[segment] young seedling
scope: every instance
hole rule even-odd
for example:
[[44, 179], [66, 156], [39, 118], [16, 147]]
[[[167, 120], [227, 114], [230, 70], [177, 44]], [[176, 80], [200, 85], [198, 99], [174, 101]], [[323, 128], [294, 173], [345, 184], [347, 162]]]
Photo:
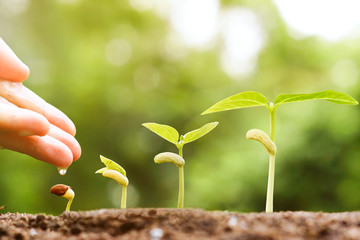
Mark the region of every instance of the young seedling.
[[198, 139], [205, 135], [215, 128], [218, 124], [218, 122], [212, 122], [205, 125], [198, 129], [192, 131], [180, 136], [177, 130], [170, 126], [156, 123], [146, 123], [142, 124], [142, 125], [166, 140], [174, 144], [179, 150], [179, 154], [169, 153], [169, 152], [157, 154], [153, 160], [157, 163], [161, 163], [165, 162], [172, 163], [178, 166], [179, 170], [179, 181], [178, 208], [183, 208], [184, 204], [184, 168], [185, 162], [183, 158], [183, 146], [187, 143], [189, 143]]
[[100, 155], [100, 158], [102, 162], [107, 166], [105, 167], [100, 169], [95, 172], [96, 173], [100, 173], [105, 177], [111, 178], [118, 182], [122, 187], [122, 191], [121, 206], [122, 210], [126, 208], [126, 206], [127, 188], [129, 181], [127, 177], [126, 176], [126, 171], [120, 165], [113, 161], [107, 158]]
[[68, 186], [63, 184], [55, 184], [50, 190], [51, 193], [65, 198], [69, 200], [68, 201], [65, 211], [69, 211], [70, 209], [70, 207], [75, 196], [75, 194], [71, 187]]
[[202, 115], [212, 113], [236, 109], [259, 106], [263, 106], [267, 108], [270, 114], [270, 137], [263, 131], [254, 129], [249, 131], [247, 134], [247, 139], [254, 139], [261, 142], [266, 148], [270, 156], [268, 182], [266, 204], [266, 212], [273, 212], [273, 197], [274, 185], [275, 163], [276, 146], [275, 145], [275, 113], [280, 104], [305, 101], [310, 100], [325, 100], [339, 104], [356, 105], [359, 103], [350, 96], [343, 93], [336, 92], [331, 90], [307, 94], [282, 94], [277, 96], [274, 103], [267, 100], [266, 97], [259, 93], [254, 91], [244, 92], [231, 96], [218, 102], [202, 113]]

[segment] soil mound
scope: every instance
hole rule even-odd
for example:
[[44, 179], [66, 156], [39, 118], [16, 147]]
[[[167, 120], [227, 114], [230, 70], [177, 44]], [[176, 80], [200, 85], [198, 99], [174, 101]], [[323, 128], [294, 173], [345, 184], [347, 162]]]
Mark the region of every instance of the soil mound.
[[360, 212], [328, 213], [299, 212], [253, 213], [244, 214], [222, 211], [206, 211], [199, 209], [162, 209], [158, 208], [140, 209], [103, 209], [91, 211], [65, 212], [59, 216], [54, 216], [42, 214], [36, 214], [12, 213], [0, 214], [0, 240], [7, 240], [13, 239], [18, 240], [44, 239], [49, 240], [61, 239], [86, 240], [118, 239], [127, 240], [196, 240], [202, 239], [251, 240], [296, 240], [305, 239], [309, 240], [322, 239], [327, 240], [360, 239]]

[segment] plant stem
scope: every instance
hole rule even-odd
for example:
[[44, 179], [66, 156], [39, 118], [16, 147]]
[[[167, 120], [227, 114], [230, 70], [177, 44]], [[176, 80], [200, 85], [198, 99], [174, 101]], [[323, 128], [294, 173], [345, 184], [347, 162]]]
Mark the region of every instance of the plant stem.
[[179, 189], [178, 202], [178, 206], [176, 207], [180, 208], [183, 208], [184, 204], [184, 167], [182, 166], [180, 167], [179, 168]]
[[[178, 203], [177, 208], [183, 208], [184, 206], [184, 167], [182, 166], [180, 167], [179, 168], [179, 186]], [[183, 146], [179, 147], [179, 156], [183, 157], [182, 147]]]
[[266, 212], [268, 213], [272, 213], [273, 211], [273, 200], [274, 184], [275, 166], [275, 153], [274, 155], [270, 155], [269, 161], [269, 165], [268, 182], [267, 190], [266, 205]]
[[72, 203], [73, 199], [70, 199], [67, 204], [65, 212], [66, 211], [70, 211], [70, 207]]
[[123, 186], [122, 188], [122, 192], [121, 205], [121, 209], [125, 209], [126, 207], [127, 190], [127, 186]]
[[271, 104], [270, 102], [270, 110], [269, 108], [270, 116], [270, 138], [274, 143], [275, 141], [275, 109], [272, 102]]
[[[268, 184], [267, 188], [266, 207], [266, 212], [269, 213], [273, 212], [273, 201], [274, 187], [275, 167], [275, 154], [271, 154], [269, 160]], [[276, 110], [273, 103], [270, 103], [270, 109], [269, 107], [270, 117], [270, 138], [274, 143], [275, 141], [275, 110]]]

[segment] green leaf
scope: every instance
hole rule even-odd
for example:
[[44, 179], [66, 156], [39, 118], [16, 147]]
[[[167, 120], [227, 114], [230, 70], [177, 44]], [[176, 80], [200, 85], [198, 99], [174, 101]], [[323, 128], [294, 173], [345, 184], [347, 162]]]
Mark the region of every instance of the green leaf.
[[[100, 156], [101, 161], [105, 164], [107, 169], [119, 171], [119, 172], [125, 176], [126, 176], [126, 172], [125, 169], [120, 166], [120, 165], [113, 161], [101, 155]], [[96, 172], [103, 170], [101, 171], [107, 170], [105, 169], [100, 169]]]
[[194, 141], [205, 135], [214, 129], [218, 124], [218, 122], [213, 122], [205, 125], [200, 128], [187, 133], [184, 136], [184, 144], [187, 143]]
[[261, 94], [257, 92], [251, 91], [247, 91], [249, 92], [245, 92], [234, 95], [227, 98], [218, 102], [202, 113], [201, 115], [217, 112], [231, 110], [235, 109], [251, 107], [258, 106], [267, 106], [267, 104], [268, 100]]
[[354, 105], [358, 104], [358, 102], [350, 96], [346, 94], [330, 90], [319, 92], [307, 94], [282, 94], [277, 96], [275, 100], [275, 105], [283, 104], [284, 103], [297, 102], [311, 100], [326, 100], [334, 103], [341, 104], [345, 104]]
[[177, 130], [170, 126], [156, 123], [143, 123], [142, 125], [158, 135], [163, 138], [172, 143], [176, 145], [179, 139], [179, 134], [177, 131]]

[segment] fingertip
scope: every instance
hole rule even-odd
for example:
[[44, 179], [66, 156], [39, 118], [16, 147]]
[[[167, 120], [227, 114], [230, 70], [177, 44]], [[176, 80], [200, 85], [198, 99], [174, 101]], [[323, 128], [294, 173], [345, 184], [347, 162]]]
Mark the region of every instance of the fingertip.
[[69, 119], [68, 122], [69, 120], [68, 127], [68, 133], [72, 135], [73, 136], [77, 135], [76, 134], [76, 128], [74, 123]]
[[72, 164], [73, 160], [73, 154], [69, 148], [64, 145], [63, 146], [56, 148], [52, 149], [54, 154], [50, 156], [51, 158], [48, 159], [52, 162], [48, 162], [60, 168], [67, 168]]
[[28, 78], [30, 71], [28, 67], [19, 59], [11, 49], [4, 41], [4, 40], [0, 38], [0, 78], [11, 81], [16, 82], [21, 82]]
[[75, 142], [74, 150], [72, 151], [73, 155], [73, 161], [76, 161], [80, 158], [82, 151], [79, 143], [75, 140], [76, 144]]
[[76, 139], [73, 136], [59, 128], [54, 125], [50, 125], [50, 129], [48, 135], [56, 139], [64, 144], [71, 150], [73, 157], [73, 161], [75, 161], [79, 159], [81, 155], [81, 149], [80, 145]]
[[66, 168], [70, 166], [73, 161], [73, 155], [71, 150], [63, 143], [56, 139], [48, 135], [43, 137], [31, 136], [27, 138], [29, 138], [36, 139], [37, 143], [34, 144], [38, 147], [36, 147], [36, 150], [34, 154], [29, 154], [36, 158], [45, 162], [47, 162], [57, 167], [62, 168]]
[[30, 73], [30, 70], [28, 66], [21, 62], [21, 67], [19, 68], [18, 75], [16, 79], [17, 81], [21, 82], [25, 80], [29, 77]]

